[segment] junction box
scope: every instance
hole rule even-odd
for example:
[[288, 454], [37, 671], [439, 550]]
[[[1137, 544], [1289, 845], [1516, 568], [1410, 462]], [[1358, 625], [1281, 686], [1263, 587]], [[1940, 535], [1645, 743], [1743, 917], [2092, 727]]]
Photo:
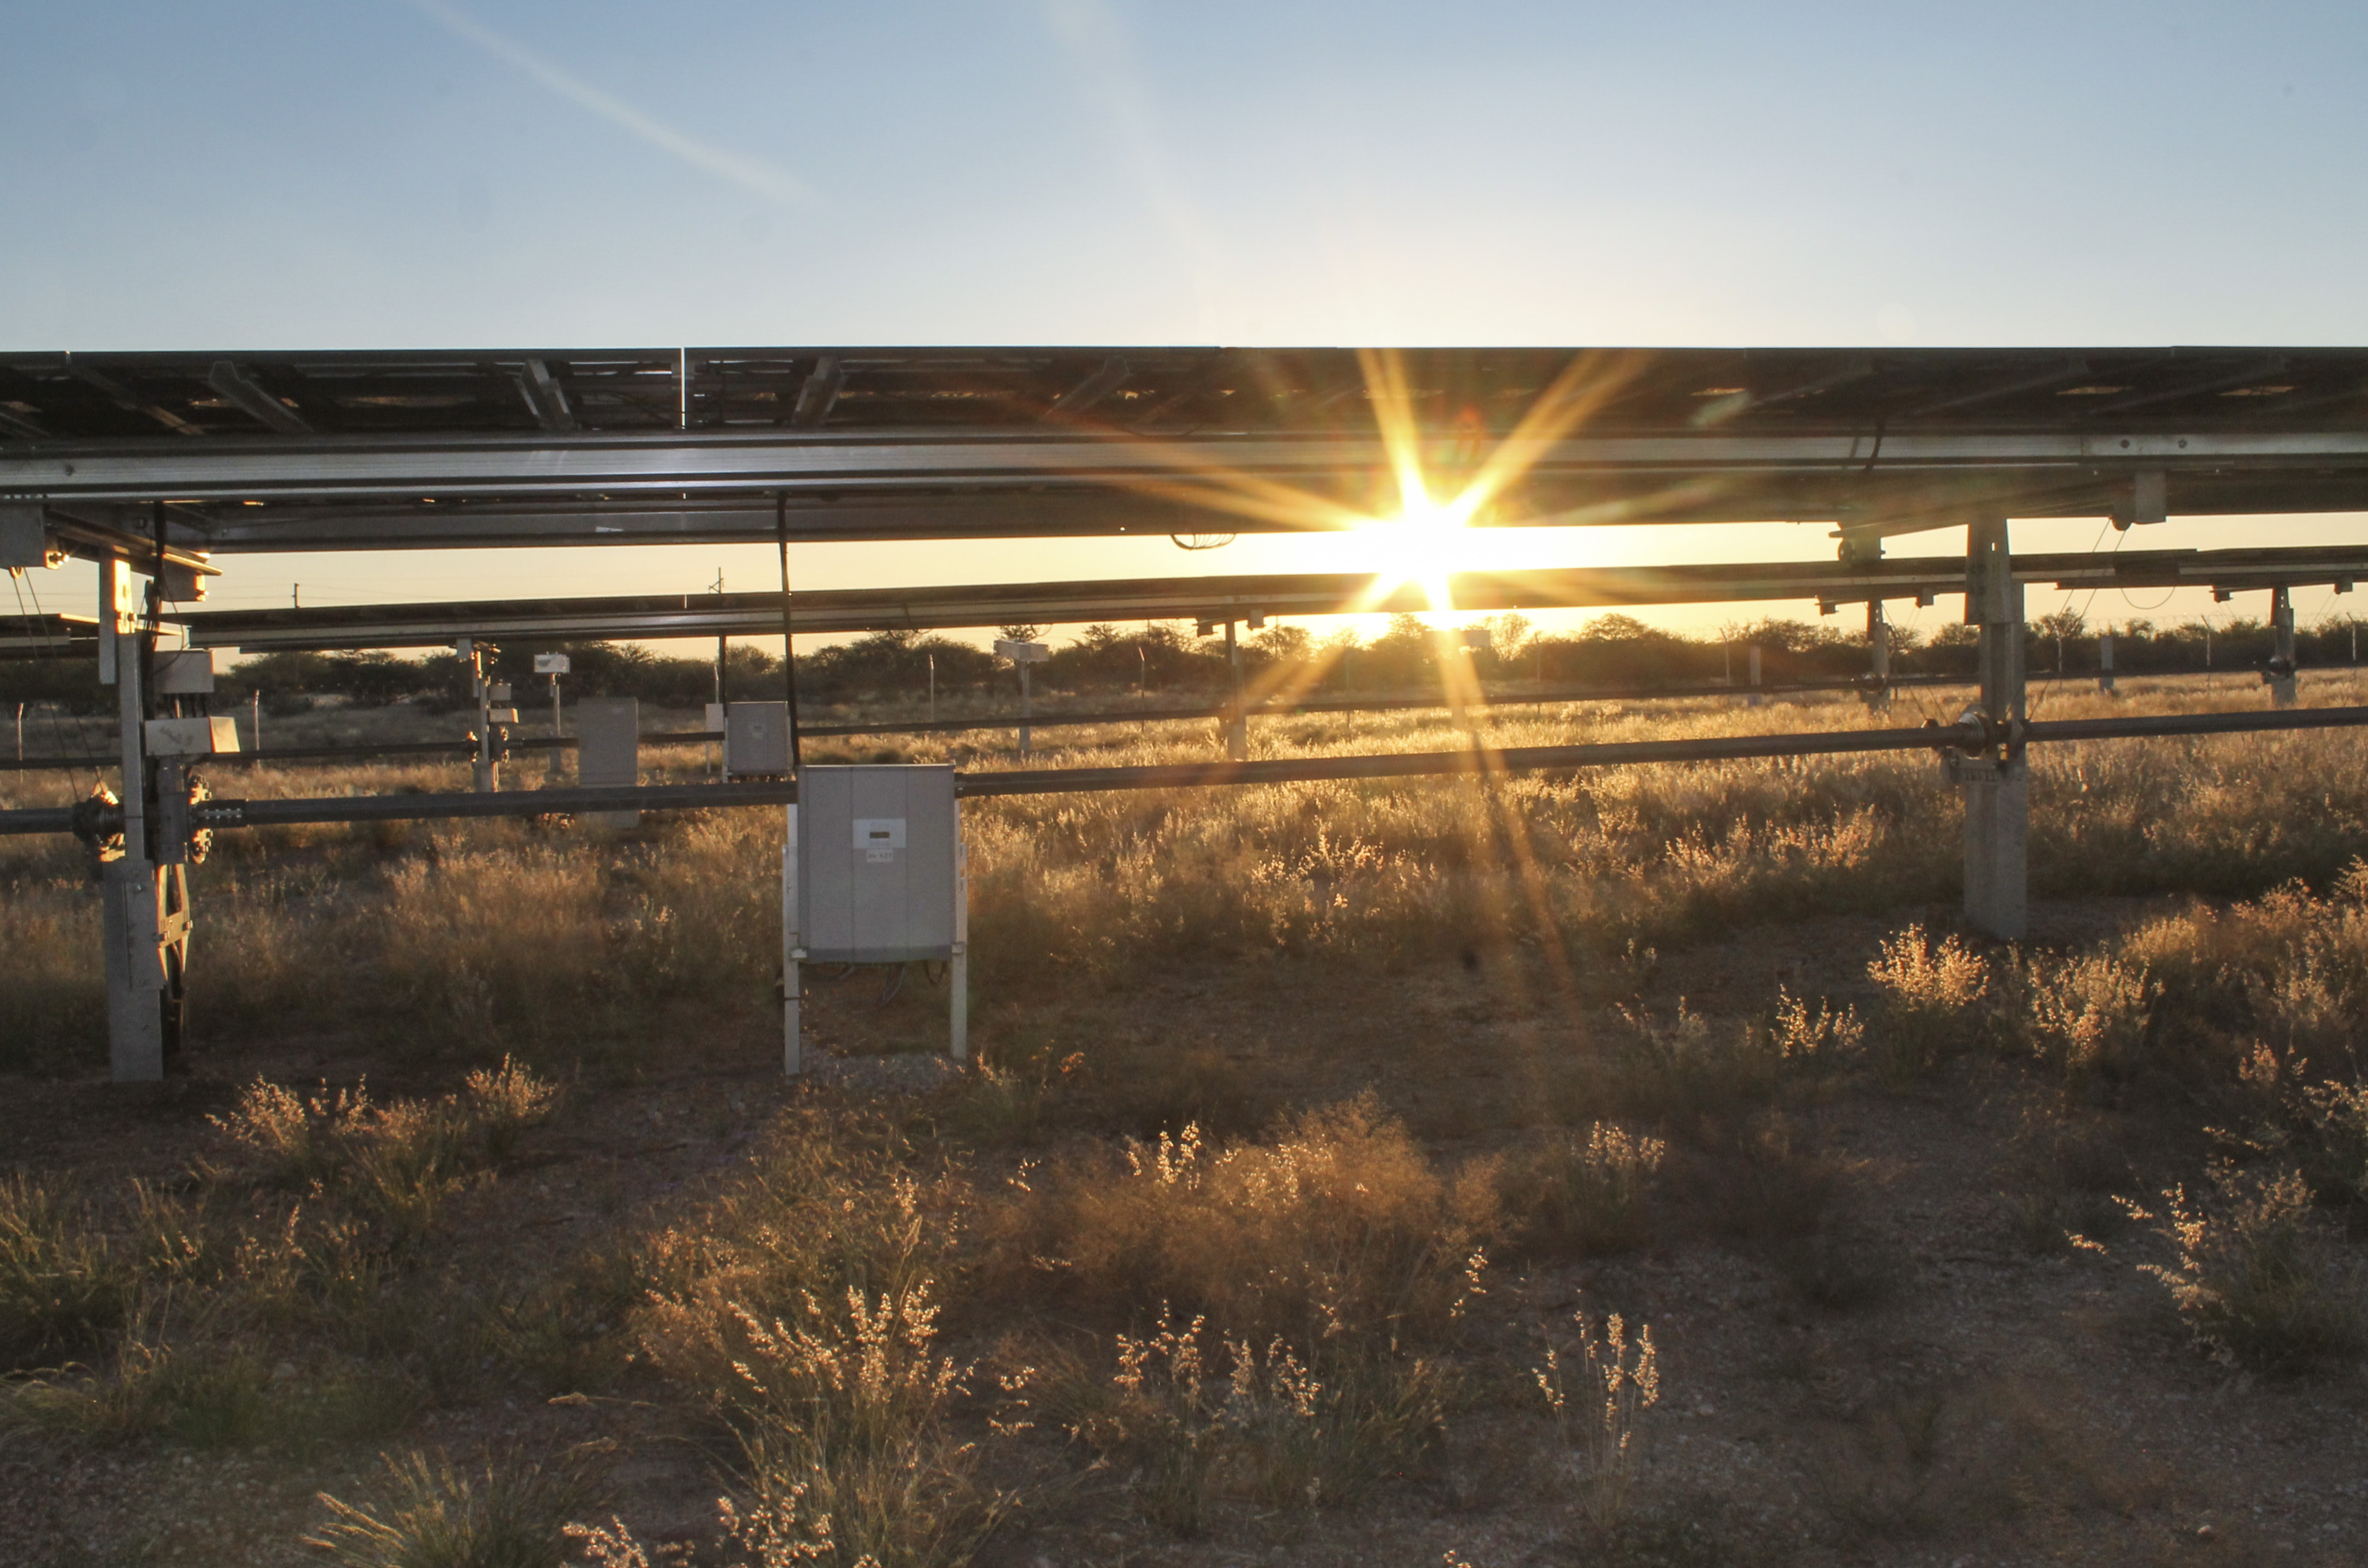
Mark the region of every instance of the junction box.
[[798, 967], [804, 962], [882, 963], [941, 960], [948, 962], [952, 1054], [966, 1056], [966, 867], [961, 838], [954, 769], [950, 764], [807, 767], [798, 774], [798, 802], [790, 809], [783, 860], [786, 1069], [799, 1071]]
[[791, 773], [787, 702], [783, 701], [734, 701], [724, 707], [724, 769], [731, 778], [757, 777], [786, 778]]

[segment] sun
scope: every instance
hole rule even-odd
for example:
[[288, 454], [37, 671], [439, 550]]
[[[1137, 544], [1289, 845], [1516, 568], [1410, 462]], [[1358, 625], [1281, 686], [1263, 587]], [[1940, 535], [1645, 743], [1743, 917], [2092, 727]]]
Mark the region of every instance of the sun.
[[1377, 603], [1409, 584], [1422, 590], [1429, 611], [1452, 610], [1451, 576], [1463, 566], [1471, 546], [1471, 508], [1457, 502], [1436, 502], [1417, 483], [1409, 488], [1398, 517], [1373, 520], [1359, 529], [1378, 558], [1372, 593]]

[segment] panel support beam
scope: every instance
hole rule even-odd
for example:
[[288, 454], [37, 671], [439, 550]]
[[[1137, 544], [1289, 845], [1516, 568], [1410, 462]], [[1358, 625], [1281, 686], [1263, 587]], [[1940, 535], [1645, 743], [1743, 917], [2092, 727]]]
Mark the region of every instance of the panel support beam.
[[574, 432], [579, 426], [563, 388], [552, 375], [545, 361], [538, 358], [529, 358], [518, 376], [518, 385], [528, 408], [545, 430], [556, 433]]
[[1131, 372], [1126, 359], [1113, 357], [1060, 396], [1046, 411], [1042, 417], [1043, 422], [1053, 423], [1084, 416], [1124, 383]]
[[817, 359], [815, 366], [802, 384], [791, 417], [791, 425], [802, 428], [817, 428], [825, 424], [845, 385], [846, 370], [835, 357], [824, 356]]
[[233, 360], [224, 359], [212, 363], [207, 382], [222, 398], [274, 431], [290, 435], [312, 435], [312, 426], [255, 380]]

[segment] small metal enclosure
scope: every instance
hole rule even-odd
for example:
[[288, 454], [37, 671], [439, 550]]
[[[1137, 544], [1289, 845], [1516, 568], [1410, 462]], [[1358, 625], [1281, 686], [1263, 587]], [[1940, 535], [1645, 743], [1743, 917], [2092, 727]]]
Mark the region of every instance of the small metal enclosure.
[[953, 767], [950, 765], [862, 765], [805, 767], [798, 775], [798, 802], [789, 810], [783, 858], [786, 1071], [799, 1072], [798, 965], [806, 962], [896, 963], [934, 960], [948, 960], [952, 1055], [966, 1056], [967, 973], [967, 886]]
[[211, 650], [186, 650], [162, 653], [155, 655], [154, 669], [157, 694], [166, 696], [211, 694], [215, 689], [214, 654]]
[[799, 841], [803, 854], [797, 924], [810, 961], [872, 963], [948, 959], [953, 950], [956, 837], [954, 769], [951, 766], [881, 765], [807, 767], [799, 778]]
[[241, 749], [234, 721], [227, 717], [197, 717], [154, 719], [144, 722], [144, 747], [151, 757], [199, 757], [238, 753]]
[[726, 706], [724, 719], [724, 767], [730, 777], [786, 777], [791, 771], [787, 701], [734, 701]]
[[[638, 784], [638, 700], [632, 699], [581, 699], [575, 710], [578, 737], [577, 773], [579, 785], [586, 787], [631, 787]], [[586, 813], [586, 820], [598, 826], [629, 827], [639, 824], [639, 812], [602, 812]]]

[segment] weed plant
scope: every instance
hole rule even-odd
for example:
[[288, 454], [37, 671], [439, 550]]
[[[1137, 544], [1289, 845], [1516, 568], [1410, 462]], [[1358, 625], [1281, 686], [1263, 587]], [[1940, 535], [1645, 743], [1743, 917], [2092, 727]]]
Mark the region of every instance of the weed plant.
[[1879, 957], [1868, 964], [1867, 973], [1881, 996], [1880, 1014], [1873, 1035], [1874, 1061], [1884, 1078], [1904, 1083], [1930, 1070], [1949, 1054], [1970, 1047], [1979, 1038], [1984, 1019], [1977, 1008], [1990, 990], [1989, 964], [1953, 934], [1934, 941], [1919, 925], [1912, 925], [1882, 943]]
[[1635, 1480], [1638, 1456], [1634, 1449], [1637, 1416], [1659, 1402], [1660, 1387], [1658, 1360], [1649, 1324], [1639, 1323], [1633, 1346], [1622, 1315], [1615, 1312], [1596, 1324], [1582, 1306], [1574, 1314], [1577, 1348], [1565, 1370], [1563, 1348], [1548, 1335], [1543, 1363], [1531, 1373], [1554, 1416], [1561, 1452], [1583, 1460], [1580, 1475], [1586, 1514], [1599, 1529], [1609, 1530], [1625, 1516]]
[[727, 1397], [743, 1451], [751, 1500], [725, 1519], [731, 1533], [762, 1562], [809, 1561], [850, 1567], [866, 1562], [927, 1567], [966, 1562], [1004, 1510], [1004, 1501], [978, 1483], [976, 1448], [955, 1440], [947, 1428], [948, 1407], [964, 1393], [971, 1369], [936, 1352], [937, 1310], [924, 1280], [901, 1293], [847, 1291], [842, 1314], [808, 1297], [800, 1324], [764, 1322], [734, 1309], [740, 1354], [732, 1364], [738, 1384]]
[[1212, 1332], [1203, 1316], [1181, 1324], [1164, 1306], [1149, 1332], [1116, 1335], [1116, 1367], [1105, 1377], [1079, 1362], [1064, 1368], [1048, 1389], [1047, 1404], [1065, 1430], [1118, 1476], [1134, 1512], [1169, 1535], [1201, 1535], [1220, 1504], [1238, 1502], [1269, 1517], [1356, 1504], [1417, 1459], [1435, 1437], [1450, 1387], [1441, 1366], [1425, 1357], [1361, 1349], [1344, 1337], [1295, 1347], [1276, 1336], [1263, 1346]]
[[2102, 951], [2052, 960], [2037, 957], [2024, 963], [2021, 976], [2028, 998], [2024, 1014], [2029, 1044], [2039, 1059], [2072, 1090], [2082, 1089], [2102, 1079], [2128, 1077], [2136, 1070], [2159, 989], [2144, 967]]
[[2216, 1358], [2272, 1371], [2293, 1370], [2357, 1355], [2368, 1343], [2368, 1281], [2314, 1209], [2308, 1186], [2296, 1169], [2248, 1170], [2223, 1163], [2210, 1173], [2210, 1196], [2192, 1198], [2181, 1185], [2164, 1189], [2158, 1209], [2125, 1201], [2130, 1217], [2152, 1229], [2172, 1254], [2172, 1262], [2140, 1264], [2141, 1270], [2159, 1282], [2195, 1342]]

